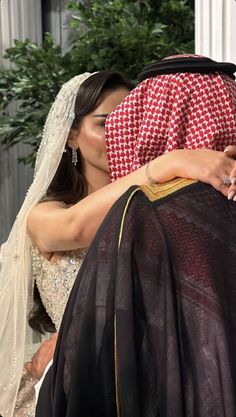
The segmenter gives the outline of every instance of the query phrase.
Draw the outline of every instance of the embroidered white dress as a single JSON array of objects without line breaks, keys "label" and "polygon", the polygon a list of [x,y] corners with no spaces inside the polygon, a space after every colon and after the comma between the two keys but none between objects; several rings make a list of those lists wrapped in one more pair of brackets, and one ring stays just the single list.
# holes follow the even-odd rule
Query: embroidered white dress
[{"label": "embroidered white dress", "polygon": [[[62,258],[53,263],[49,261],[43,256],[40,253],[36,247],[32,247],[32,263],[33,277],[37,284],[41,299],[44,306],[53,323],[54,323],[57,331],[59,330],[60,325],[65,307],[75,279],[88,249],[81,249],[74,251],[65,252]],[[34,417],[35,413],[35,397],[34,386],[36,382],[24,370],[15,408],[14,417]]]}]

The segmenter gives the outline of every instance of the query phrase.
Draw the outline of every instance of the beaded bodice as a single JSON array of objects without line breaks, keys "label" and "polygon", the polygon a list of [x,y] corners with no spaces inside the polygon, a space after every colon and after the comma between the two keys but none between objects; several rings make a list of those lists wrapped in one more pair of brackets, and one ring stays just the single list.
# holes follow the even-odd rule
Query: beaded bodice
[{"label": "beaded bodice", "polygon": [[33,276],[36,281],[42,302],[48,314],[58,330],[67,301],[72,287],[77,274],[85,256],[87,249],[81,249],[74,251],[65,252],[64,256],[59,260],[53,263],[48,260],[43,256],[41,254],[36,247],[31,247],[33,263],[32,262]]}]

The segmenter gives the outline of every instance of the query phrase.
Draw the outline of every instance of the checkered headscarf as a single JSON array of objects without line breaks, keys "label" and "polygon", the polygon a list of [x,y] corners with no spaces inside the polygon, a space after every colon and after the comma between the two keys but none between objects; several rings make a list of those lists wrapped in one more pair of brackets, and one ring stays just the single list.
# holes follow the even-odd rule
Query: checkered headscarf
[{"label": "checkered headscarf", "polygon": [[236,84],[232,78],[222,73],[214,72],[209,74],[202,73],[179,72],[160,75],[146,79],[135,88],[107,119],[106,126],[106,141],[111,180],[113,181],[135,170],[154,158],[174,149],[185,148],[192,149],[204,147],[223,151],[227,145],[236,144]]}]

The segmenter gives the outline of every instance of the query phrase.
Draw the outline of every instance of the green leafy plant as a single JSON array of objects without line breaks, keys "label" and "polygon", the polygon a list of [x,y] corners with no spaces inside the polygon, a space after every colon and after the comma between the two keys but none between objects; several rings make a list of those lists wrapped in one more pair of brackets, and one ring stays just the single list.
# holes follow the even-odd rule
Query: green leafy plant
[{"label": "green leafy plant", "polygon": [[193,8],[187,1],[165,0],[138,0],[134,1],[120,0],[94,0],[90,2],[90,7],[86,7],[82,4],[75,1],[69,1],[68,8],[76,15],[72,16],[71,26],[73,30],[72,51],[72,60],[77,68],[82,71],[85,67],[90,71],[108,68],[114,68],[124,73],[128,78],[135,79],[143,66],[168,55],[183,52],[193,52],[194,25]]},{"label": "green leafy plant", "polygon": [[[22,158],[21,161],[33,165],[35,160],[36,151],[40,141],[45,120],[51,104],[60,88],[61,85],[73,75],[70,53],[62,56],[60,47],[55,45],[51,36],[46,34],[43,46],[42,47],[27,40],[23,42],[16,40],[14,47],[10,48],[6,51],[5,58],[12,64],[12,68],[0,70],[0,109],[2,114],[0,118],[0,133],[1,143],[7,148],[14,145],[19,142],[30,145],[31,152],[26,158]],[[17,103],[16,110],[12,116],[9,110],[9,104],[13,102]]]},{"label": "green leafy plant", "polygon": [[[2,114],[0,118],[0,143],[7,148],[19,142],[30,145],[30,154],[25,158],[21,158],[22,162],[33,165],[37,149],[41,139],[43,126],[50,107],[58,91],[63,83],[73,76],[85,71],[95,71],[110,68],[120,71],[133,81],[144,66],[167,55],[184,52],[193,52],[194,25],[193,8],[193,0],[90,0],[86,6],[76,1],[69,1],[68,6],[72,13],[70,25],[72,30],[71,44],[68,52],[64,56],[60,47],[55,44],[51,35],[46,34],[42,47],[27,40],[23,42],[16,40],[14,46],[6,51],[5,58],[10,64],[10,69],[0,69],[0,110]],[[9,105],[13,102],[17,102],[17,109],[13,116],[9,111]]]}]

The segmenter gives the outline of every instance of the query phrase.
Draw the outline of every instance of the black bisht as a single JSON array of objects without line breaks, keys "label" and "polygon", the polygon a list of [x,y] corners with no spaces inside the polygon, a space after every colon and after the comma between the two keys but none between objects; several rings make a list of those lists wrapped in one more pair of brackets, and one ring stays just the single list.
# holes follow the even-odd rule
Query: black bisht
[{"label": "black bisht", "polygon": [[62,324],[52,370],[48,374],[42,389],[36,417],[116,417],[236,417],[236,227],[235,204],[210,187],[199,182],[180,187],[176,181],[167,193],[157,187],[154,191],[146,189],[147,196],[133,187],[121,197],[111,210],[101,226],[82,266],[72,291]]}]

